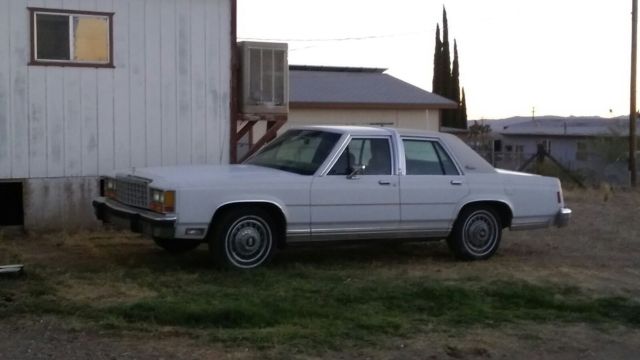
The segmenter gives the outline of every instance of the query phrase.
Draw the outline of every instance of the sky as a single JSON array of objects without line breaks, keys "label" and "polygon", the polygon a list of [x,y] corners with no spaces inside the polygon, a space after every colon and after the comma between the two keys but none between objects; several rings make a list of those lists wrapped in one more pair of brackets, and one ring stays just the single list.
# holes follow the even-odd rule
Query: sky
[{"label": "sky", "polygon": [[289,42],[289,64],[386,68],[388,74],[431,92],[436,24],[442,25],[442,8],[446,6],[452,53],[454,37],[458,44],[461,86],[465,88],[469,119],[488,119],[522,116],[541,115],[610,117],[629,114],[631,34],[631,1],[626,0],[481,0],[267,0],[238,0],[238,40]]}]

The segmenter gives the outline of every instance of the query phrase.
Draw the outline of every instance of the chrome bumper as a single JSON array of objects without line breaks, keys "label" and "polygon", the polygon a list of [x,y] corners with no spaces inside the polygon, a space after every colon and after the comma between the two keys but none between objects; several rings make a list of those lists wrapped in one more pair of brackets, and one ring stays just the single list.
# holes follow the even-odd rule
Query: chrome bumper
[{"label": "chrome bumper", "polygon": [[572,211],[571,209],[567,208],[562,208],[557,214],[554,223],[555,226],[560,227],[564,227],[568,225],[571,217]]},{"label": "chrome bumper", "polygon": [[121,204],[103,197],[98,197],[92,203],[96,217],[104,223],[113,225],[119,228],[130,230],[130,231],[158,238],[174,238],[175,232],[176,216],[168,214],[161,214]]}]

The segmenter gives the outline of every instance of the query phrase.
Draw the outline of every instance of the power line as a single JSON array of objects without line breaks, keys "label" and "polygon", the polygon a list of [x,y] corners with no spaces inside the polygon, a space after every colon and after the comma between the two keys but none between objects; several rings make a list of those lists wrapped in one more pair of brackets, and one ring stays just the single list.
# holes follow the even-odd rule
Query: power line
[{"label": "power line", "polygon": [[326,42],[349,41],[354,41],[376,39],[397,37],[413,35],[424,34],[424,32],[414,32],[410,33],[391,34],[383,35],[366,36],[358,37],[331,38],[312,39],[298,38],[265,38],[239,37],[238,40],[253,41],[262,41],[285,42]]}]

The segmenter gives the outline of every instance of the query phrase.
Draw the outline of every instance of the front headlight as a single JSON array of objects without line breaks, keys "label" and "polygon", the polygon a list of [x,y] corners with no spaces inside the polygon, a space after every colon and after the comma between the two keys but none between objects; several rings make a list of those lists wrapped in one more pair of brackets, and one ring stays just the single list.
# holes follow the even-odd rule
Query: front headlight
[{"label": "front headlight", "polygon": [[116,197],[117,187],[116,180],[113,178],[106,177],[103,181],[104,190],[104,195],[108,198],[115,199]]},{"label": "front headlight", "polygon": [[150,196],[151,200],[150,205],[150,209],[157,212],[166,213],[175,211],[175,191],[169,191],[150,188]]}]

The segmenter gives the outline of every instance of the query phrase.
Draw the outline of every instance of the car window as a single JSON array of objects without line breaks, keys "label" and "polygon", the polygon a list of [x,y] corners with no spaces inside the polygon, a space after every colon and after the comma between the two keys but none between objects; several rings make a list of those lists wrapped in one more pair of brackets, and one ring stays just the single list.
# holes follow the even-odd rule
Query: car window
[{"label": "car window", "polygon": [[365,169],[363,175],[391,175],[391,151],[389,139],[383,138],[353,138],[338,159],[333,167],[327,175],[350,175],[357,166],[365,165]]},{"label": "car window", "polygon": [[304,175],[310,175],[314,174],[333,148],[341,135],[334,133],[310,130],[290,130],[263,148],[254,156],[243,163],[254,165],[269,167]]},{"label": "car window", "polygon": [[438,142],[425,140],[403,139],[406,163],[406,171],[407,175],[457,175],[458,172],[453,162],[449,156],[444,150]]}]

